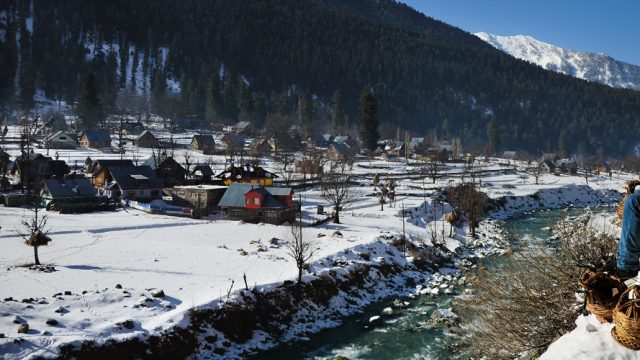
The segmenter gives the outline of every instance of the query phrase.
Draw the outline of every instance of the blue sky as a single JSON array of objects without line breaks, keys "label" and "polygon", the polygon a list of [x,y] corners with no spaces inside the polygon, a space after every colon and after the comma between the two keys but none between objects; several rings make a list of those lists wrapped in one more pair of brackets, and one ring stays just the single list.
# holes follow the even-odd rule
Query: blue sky
[{"label": "blue sky", "polygon": [[604,52],[619,60],[640,65],[640,0],[616,0],[612,1],[596,0],[401,0],[416,9],[432,17],[458,27],[472,33],[482,31],[498,35],[529,35],[542,41],[562,47],[580,51]]}]

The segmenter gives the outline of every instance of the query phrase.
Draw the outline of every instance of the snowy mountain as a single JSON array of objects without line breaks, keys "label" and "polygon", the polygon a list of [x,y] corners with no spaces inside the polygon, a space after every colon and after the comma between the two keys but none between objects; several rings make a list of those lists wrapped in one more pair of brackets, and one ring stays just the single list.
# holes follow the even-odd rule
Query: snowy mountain
[{"label": "snowy mountain", "polygon": [[588,80],[598,82],[615,87],[631,88],[640,91],[640,66],[630,64],[616,60],[603,53],[580,52],[561,48],[538,40],[530,36],[521,35],[509,36],[499,36],[482,32],[474,34],[493,46],[517,58],[534,63],[546,69]]}]

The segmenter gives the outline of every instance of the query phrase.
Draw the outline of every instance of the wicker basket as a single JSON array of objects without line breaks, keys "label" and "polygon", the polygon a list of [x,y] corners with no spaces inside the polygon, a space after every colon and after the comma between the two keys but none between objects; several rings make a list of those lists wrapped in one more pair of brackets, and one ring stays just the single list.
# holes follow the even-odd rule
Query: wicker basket
[{"label": "wicker basket", "polygon": [[585,270],[580,279],[580,283],[587,291],[587,301],[586,308],[590,313],[594,314],[601,323],[611,322],[613,318],[613,310],[617,303],[621,295],[626,289],[626,285],[622,282],[605,273]]},{"label": "wicker basket", "polygon": [[625,189],[626,189],[626,194],[623,199],[619,202],[617,209],[617,213],[618,217],[617,224],[620,225],[622,224],[622,220],[624,208],[624,204],[629,195],[633,194],[635,190],[636,186],[640,185],[640,180],[632,180],[627,182]]},{"label": "wicker basket", "polygon": [[625,347],[634,350],[640,350],[640,288],[637,286],[632,286],[622,293],[618,303],[615,307],[613,313],[613,318],[614,326],[611,332],[612,337],[619,343]]}]

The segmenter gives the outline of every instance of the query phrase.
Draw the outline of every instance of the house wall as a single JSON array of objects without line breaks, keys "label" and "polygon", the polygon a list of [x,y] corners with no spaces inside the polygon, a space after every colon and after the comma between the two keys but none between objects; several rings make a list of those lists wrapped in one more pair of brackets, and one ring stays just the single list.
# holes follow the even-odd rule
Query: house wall
[{"label": "house wall", "polygon": [[259,185],[264,186],[272,186],[273,184],[273,179],[271,178],[259,178],[261,179],[256,179],[244,180],[236,181],[229,179],[227,179],[223,181],[224,185],[229,186],[234,183],[247,183]]},{"label": "house wall", "polygon": [[96,188],[100,187],[104,187],[108,177],[108,172],[107,170],[103,168],[91,178],[92,183]]},{"label": "house wall", "polygon": [[254,209],[258,209],[261,207],[263,200],[264,202],[264,197],[254,191],[246,193],[245,196],[245,207],[247,208]]},{"label": "house wall", "polygon": [[178,204],[195,208],[201,208],[206,214],[219,209],[218,204],[226,189],[182,189],[178,188],[173,191],[173,201]]},{"label": "house wall", "polygon": [[260,222],[273,224],[275,225],[279,225],[285,222],[294,222],[296,215],[296,208],[292,207],[284,209],[252,209],[233,207],[225,208],[225,218],[231,220],[242,220],[246,222],[256,223]]},{"label": "house wall", "polygon": [[152,200],[161,198],[162,194],[162,189],[158,188],[158,189],[135,189],[121,191],[121,199],[138,200]]}]

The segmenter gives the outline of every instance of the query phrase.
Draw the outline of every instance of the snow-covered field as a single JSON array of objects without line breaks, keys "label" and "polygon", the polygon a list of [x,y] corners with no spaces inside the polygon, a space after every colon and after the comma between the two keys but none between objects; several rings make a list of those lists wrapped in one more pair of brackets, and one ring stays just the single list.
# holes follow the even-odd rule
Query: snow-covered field
[{"label": "snow-covered field", "polygon": [[[273,238],[285,240],[290,236],[288,227],[220,220],[197,220],[149,214],[133,210],[75,215],[48,213],[51,241],[49,246],[39,248],[41,261],[54,267],[54,272],[35,271],[23,266],[33,262],[33,249],[25,245],[18,232],[22,218],[28,213],[28,209],[0,207],[0,334],[0,354],[9,359],[56,355],[57,346],[74,341],[117,339],[154,334],[176,325],[184,324],[188,310],[195,307],[212,306],[227,298],[227,293],[244,287],[245,273],[248,286],[268,289],[296,277],[296,269],[281,241],[274,245],[269,242]],[[430,232],[445,227],[444,214],[431,196],[433,189],[461,181],[461,165],[452,165],[436,184],[410,174],[414,168],[404,163],[376,160],[357,163],[353,168],[362,186],[354,188],[358,199],[341,214],[342,225],[329,223],[313,228],[305,228],[305,236],[313,240],[317,249],[309,271],[320,272],[332,265],[322,259],[365,245],[376,243],[381,233],[401,233],[403,228],[400,205],[416,215],[405,220],[404,230],[415,239],[422,238],[424,243],[430,244]],[[624,181],[632,177],[628,174],[614,174],[613,178],[591,177],[587,188],[583,177],[542,175],[539,185],[534,185],[533,177],[516,169],[525,166],[494,159],[481,165],[488,175],[481,178],[482,188],[492,199],[510,195],[505,212],[493,214],[498,217],[520,213],[543,206],[558,206],[574,201],[584,205],[597,204],[599,191],[621,190]],[[392,208],[388,204],[381,210],[370,184],[370,173],[383,173],[382,180],[393,177],[398,181],[396,205]],[[302,197],[304,221],[313,220],[317,204],[328,205],[316,188],[297,192]],[[85,156],[100,157],[100,153],[89,149],[60,152],[60,159],[84,161]],[[445,240],[450,251],[465,245],[468,238],[455,235]],[[18,325],[27,322],[30,328],[27,334],[17,334]],[[134,327],[130,329],[118,324],[132,319]],[[528,196],[537,192],[544,200],[533,200]],[[165,297],[153,297],[160,290],[164,292]],[[56,320],[56,325],[47,325],[47,320]]]}]

